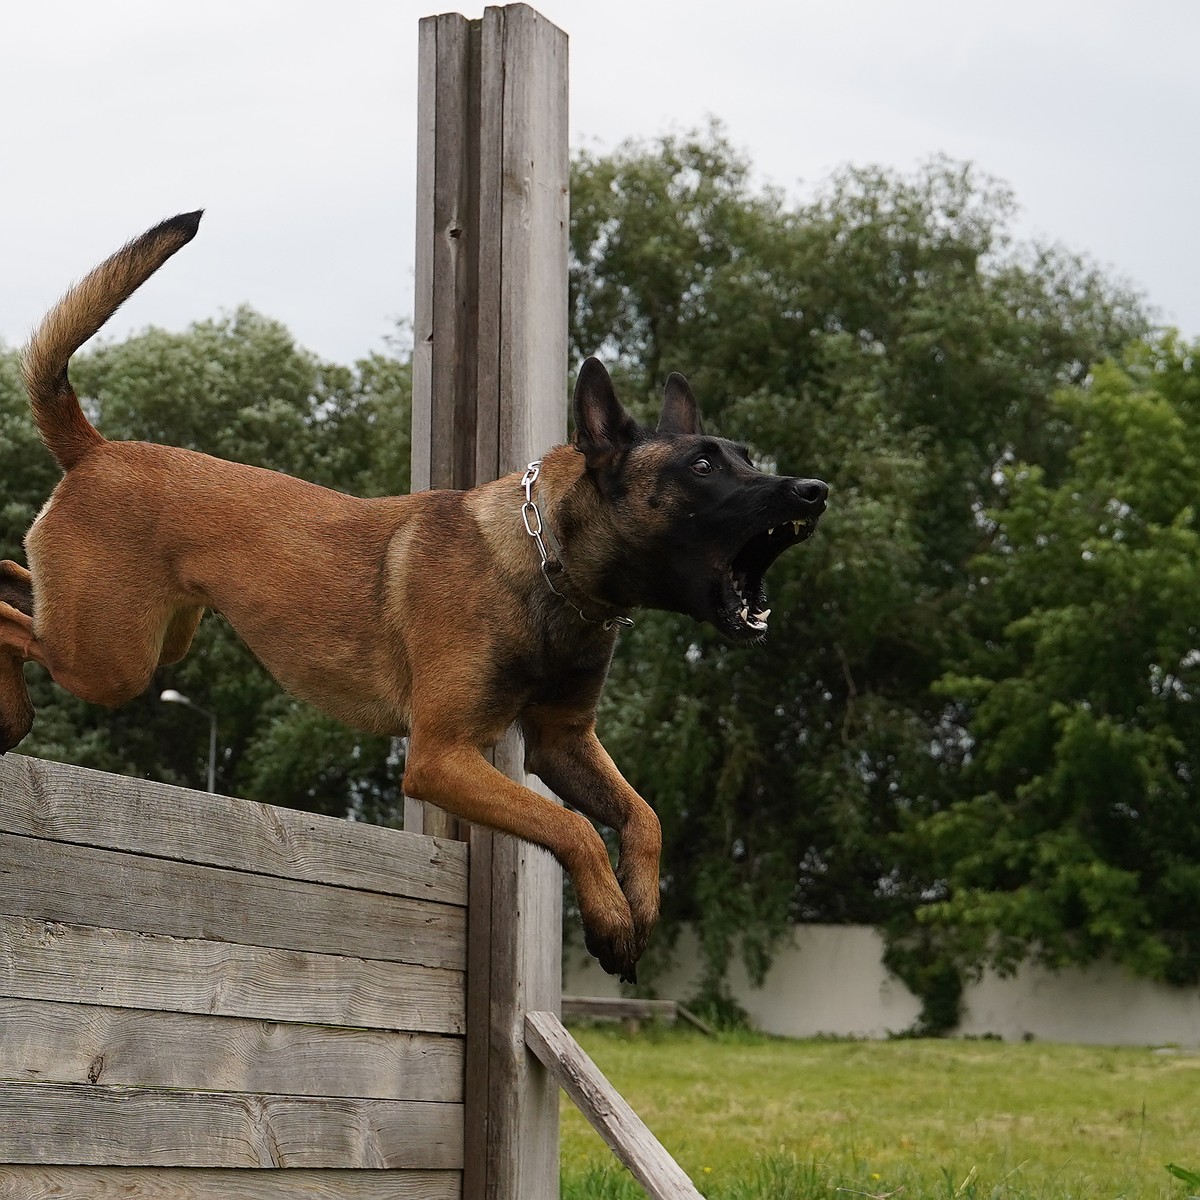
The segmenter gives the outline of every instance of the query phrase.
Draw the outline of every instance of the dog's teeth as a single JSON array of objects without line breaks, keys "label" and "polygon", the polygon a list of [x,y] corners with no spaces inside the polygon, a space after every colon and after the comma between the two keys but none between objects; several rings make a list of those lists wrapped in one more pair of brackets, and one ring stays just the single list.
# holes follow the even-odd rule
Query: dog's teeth
[{"label": "dog's teeth", "polygon": [[797,520],[792,523],[794,531],[798,536],[807,523],[803,520]]},{"label": "dog's teeth", "polygon": [[766,609],[754,614],[754,619],[765,624],[771,612],[771,609]]},{"label": "dog's teeth", "polygon": [[748,622],[749,617],[748,610],[748,606],[743,606],[740,611],[741,618],[744,622]]}]

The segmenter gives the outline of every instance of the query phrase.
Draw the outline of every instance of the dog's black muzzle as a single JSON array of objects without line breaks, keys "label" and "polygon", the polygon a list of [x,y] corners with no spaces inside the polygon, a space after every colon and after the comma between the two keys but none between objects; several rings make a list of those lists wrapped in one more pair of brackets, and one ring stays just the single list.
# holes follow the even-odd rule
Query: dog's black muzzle
[{"label": "dog's black muzzle", "polygon": [[819,478],[766,478],[757,499],[755,513],[719,579],[713,622],[720,631],[735,641],[759,640],[766,632],[769,614],[764,580],[767,570],[785,550],[810,538],[827,506],[829,486]]}]

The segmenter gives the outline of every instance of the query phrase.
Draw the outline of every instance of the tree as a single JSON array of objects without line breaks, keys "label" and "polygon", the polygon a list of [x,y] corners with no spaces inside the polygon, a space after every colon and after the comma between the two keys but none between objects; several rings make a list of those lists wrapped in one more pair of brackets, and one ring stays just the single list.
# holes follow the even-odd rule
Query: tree
[{"label": "tree", "polygon": [[1058,480],[1037,463],[1016,460],[1004,468],[1001,500],[988,516],[989,545],[972,563],[972,651],[963,668],[945,674],[937,690],[962,708],[969,737],[961,799],[915,822],[904,836],[911,851],[925,856],[931,899],[917,911],[943,966],[974,971],[986,963],[1007,971],[1029,956],[1053,966],[1111,958],[1142,974],[1180,984],[1200,980],[1200,826],[1195,813],[1195,782],[1200,774],[1200,619],[1200,538],[1195,507],[1200,466],[1200,379],[1196,351],[1170,335],[1134,348],[1054,399],[1055,411],[1077,437]]},{"label": "tree", "polygon": [[703,135],[627,145],[610,156],[580,156],[573,180],[572,336],[577,354],[600,350],[616,360],[626,388],[650,410],[652,390],[672,368],[690,375],[714,430],[749,442],[787,473],[820,475],[833,485],[830,507],[817,538],[773,567],[769,582],[776,613],[766,648],[734,648],[674,617],[645,616],[620,648],[601,718],[615,756],[665,820],[665,924],[691,919],[701,935],[713,994],[733,946],[740,942],[753,972],[765,970],[775,938],[796,919],[879,921],[920,902],[924,863],[904,858],[892,836],[917,813],[938,812],[958,798],[961,731],[957,710],[932,686],[965,648],[970,559],[984,537],[978,514],[995,498],[997,466],[1015,453],[1060,462],[1071,431],[1049,397],[1146,327],[1137,302],[1082,261],[1059,251],[1014,248],[1008,231],[1015,205],[1006,189],[961,165],[938,160],[911,178],[880,169],[841,171],[810,202],[790,208],[779,193],[751,187],[749,166],[714,128]]}]

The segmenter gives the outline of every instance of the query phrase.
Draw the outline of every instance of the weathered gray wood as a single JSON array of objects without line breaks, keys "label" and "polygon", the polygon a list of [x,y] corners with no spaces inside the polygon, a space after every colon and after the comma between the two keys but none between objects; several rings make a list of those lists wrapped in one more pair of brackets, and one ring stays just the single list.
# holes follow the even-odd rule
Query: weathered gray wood
[{"label": "weathered gray wood", "polygon": [[[487,255],[479,276],[491,289],[481,307],[479,371],[481,402],[478,462],[496,476],[519,470],[566,438],[568,153],[567,36],[528,6],[485,9],[481,31],[480,186]],[[464,1193],[534,1200],[558,1195],[558,1104],[553,1082],[524,1049],[523,1017],[530,1008],[557,1010],[561,983],[561,871],[547,852],[505,835],[480,834],[490,840],[489,941],[484,958],[470,960],[468,1018],[480,1011],[471,998],[485,964],[490,978],[487,1014],[489,1123],[486,1132],[486,1184],[472,1173],[473,1154],[464,1173]],[[497,766],[515,779],[546,793],[542,785],[524,772],[521,740],[511,731],[495,751]],[[478,910],[473,881],[471,919]]]},{"label": "weathered gray wood", "polygon": [[174,938],[0,915],[0,995],[137,1008],[462,1035],[465,1028],[465,988],[463,973],[409,964],[252,947],[194,939]]},{"label": "weathered gray wood", "polygon": [[433,374],[430,400],[433,410],[432,428],[450,435],[436,438],[432,455],[431,486],[467,489],[474,484],[474,445],[478,396],[470,367],[477,354],[477,271],[478,178],[471,168],[478,155],[479,128],[470,115],[478,103],[478,78],[471,65],[478,57],[478,25],[454,13],[437,16],[437,87],[435,103],[439,128],[454,130],[457,136],[437,138],[435,147],[434,208],[436,227],[433,287]]},{"label": "weathered gray wood", "polygon": [[135,1010],[0,997],[0,1079],[21,1082],[85,1083],[211,1091],[256,1092],[284,1095],[461,1102],[463,1093],[463,1039],[443,1036]]},{"label": "weathered gray wood", "polygon": [[252,945],[409,962],[460,970],[465,965],[465,912],[463,908],[309,883],[0,833],[0,913],[184,937],[200,937]]},{"label": "weathered gray wood", "polygon": [[23,1166],[0,1168],[0,1200],[461,1200],[461,1171],[354,1171],[295,1169],[283,1171],[261,1170],[170,1168],[148,1170],[144,1168]]},{"label": "weathered gray wood", "polygon": [[[507,835],[480,832],[490,844],[490,942],[487,959],[490,980],[488,1012],[481,1014],[471,992],[479,976],[468,974],[468,1059],[481,1033],[474,1021],[485,1028],[489,1039],[487,1088],[489,1115],[486,1144],[487,1177],[499,1196],[536,1200],[558,1196],[558,1097],[551,1077],[525,1049],[524,1015],[532,1009],[558,1010],[561,985],[562,872],[547,851]],[[523,748],[512,732],[497,749],[497,767],[547,795],[543,784],[522,772]],[[464,1194],[471,1197],[472,1158],[465,1165]],[[472,960],[471,971],[478,971],[479,960]],[[472,855],[480,852],[472,837]]]},{"label": "weathered gray wood", "polygon": [[403,832],[9,754],[0,758],[0,831],[290,878],[325,883],[451,904],[465,904],[467,868],[465,847],[459,842],[431,840]]},{"label": "weathered gray wood", "polygon": [[[437,18],[429,17],[419,22],[417,75],[418,85],[416,178],[417,183],[412,376],[411,452],[410,479],[412,492],[424,491],[432,487],[434,445],[431,396],[434,347],[434,315],[433,298],[437,236],[432,199],[436,169],[437,107],[428,98],[436,96],[437,76]],[[415,830],[416,813],[410,819],[409,806],[406,801],[405,830]]]},{"label": "weathered gray wood", "polygon": [[[478,102],[478,80],[471,66],[478,56],[478,26],[455,12],[424,18],[419,24],[416,288],[414,295],[414,333],[412,489],[473,487],[477,396],[473,368],[477,356],[478,188],[472,165],[478,153],[478,128],[471,115]],[[446,811],[405,797],[405,829],[448,839],[468,837],[466,825]]]},{"label": "weathered gray wood", "polygon": [[[452,478],[442,486],[468,487],[520,468],[566,437],[568,142],[565,35],[524,4],[489,9],[474,23],[452,15],[422,22],[419,126],[427,140],[418,153],[418,262],[430,265],[428,276],[418,266],[417,339],[429,361],[414,376],[414,479],[426,463],[436,486],[439,443],[454,444]],[[556,1008],[560,976],[561,882],[557,865],[541,850],[476,828],[470,831],[472,861],[467,1054],[467,1157],[464,1196],[534,1200],[557,1195],[557,1102],[551,1082],[524,1050],[522,1020],[525,1007]],[[520,746],[512,735],[493,752],[497,765],[525,783]],[[431,810],[406,806],[406,827],[442,830]],[[462,453],[472,448],[473,469],[469,474]],[[418,437],[431,440],[431,450],[416,444]]]},{"label": "weathered gray wood", "polygon": [[562,1016],[567,1017],[579,1017],[593,1019],[632,1019],[641,1020],[656,1019],[673,1023],[679,1013],[676,1001],[618,997],[584,997],[563,995],[562,1000]]},{"label": "weathered gray wood", "polygon": [[528,1045],[621,1161],[635,1177],[653,1200],[702,1200],[701,1195],[683,1171],[564,1027],[556,1015],[546,1012],[529,1012],[525,1019],[525,1032]]},{"label": "weathered gray wood", "polygon": [[45,1084],[0,1083],[0,1162],[74,1165],[244,1167],[301,1167],[454,1169],[462,1166],[462,1109],[460,1105],[402,1101],[307,1098]]},{"label": "weathered gray wood", "polygon": [[621,997],[584,997],[563,995],[561,1008],[562,1016],[589,1019],[610,1019],[636,1022],[642,1020],[661,1020],[672,1024],[679,1018],[708,1036],[715,1036],[715,1030],[685,1006],[673,1000],[657,1000]]},{"label": "weathered gray wood", "polygon": [[[503,270],[500,277],[501,326],[495,347],[499,363],[499,474],[520,469],[551,446],[567,440],[569,166],[567,36],[527,5],[517,4],[485,13],[484,25],[503,23],[503,110],[500,130],[484,129],[483,147],[499,154]],[[485,174],[495,170],[485,157]]]}]

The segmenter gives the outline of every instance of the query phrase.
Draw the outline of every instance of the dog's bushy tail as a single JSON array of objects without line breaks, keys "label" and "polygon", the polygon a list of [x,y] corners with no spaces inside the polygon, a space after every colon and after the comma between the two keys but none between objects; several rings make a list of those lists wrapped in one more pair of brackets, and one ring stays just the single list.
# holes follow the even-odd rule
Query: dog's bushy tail
[{"label": "dog's bushy tail", "polygon": [[166,260],[195,236],[203,210],[169,218],[124,246],[69,290],[42,321],[22,355],[22,374],[41,439],[65,471],[105,440],[87,419],[70,382],[67,369],[70,358]]}]

